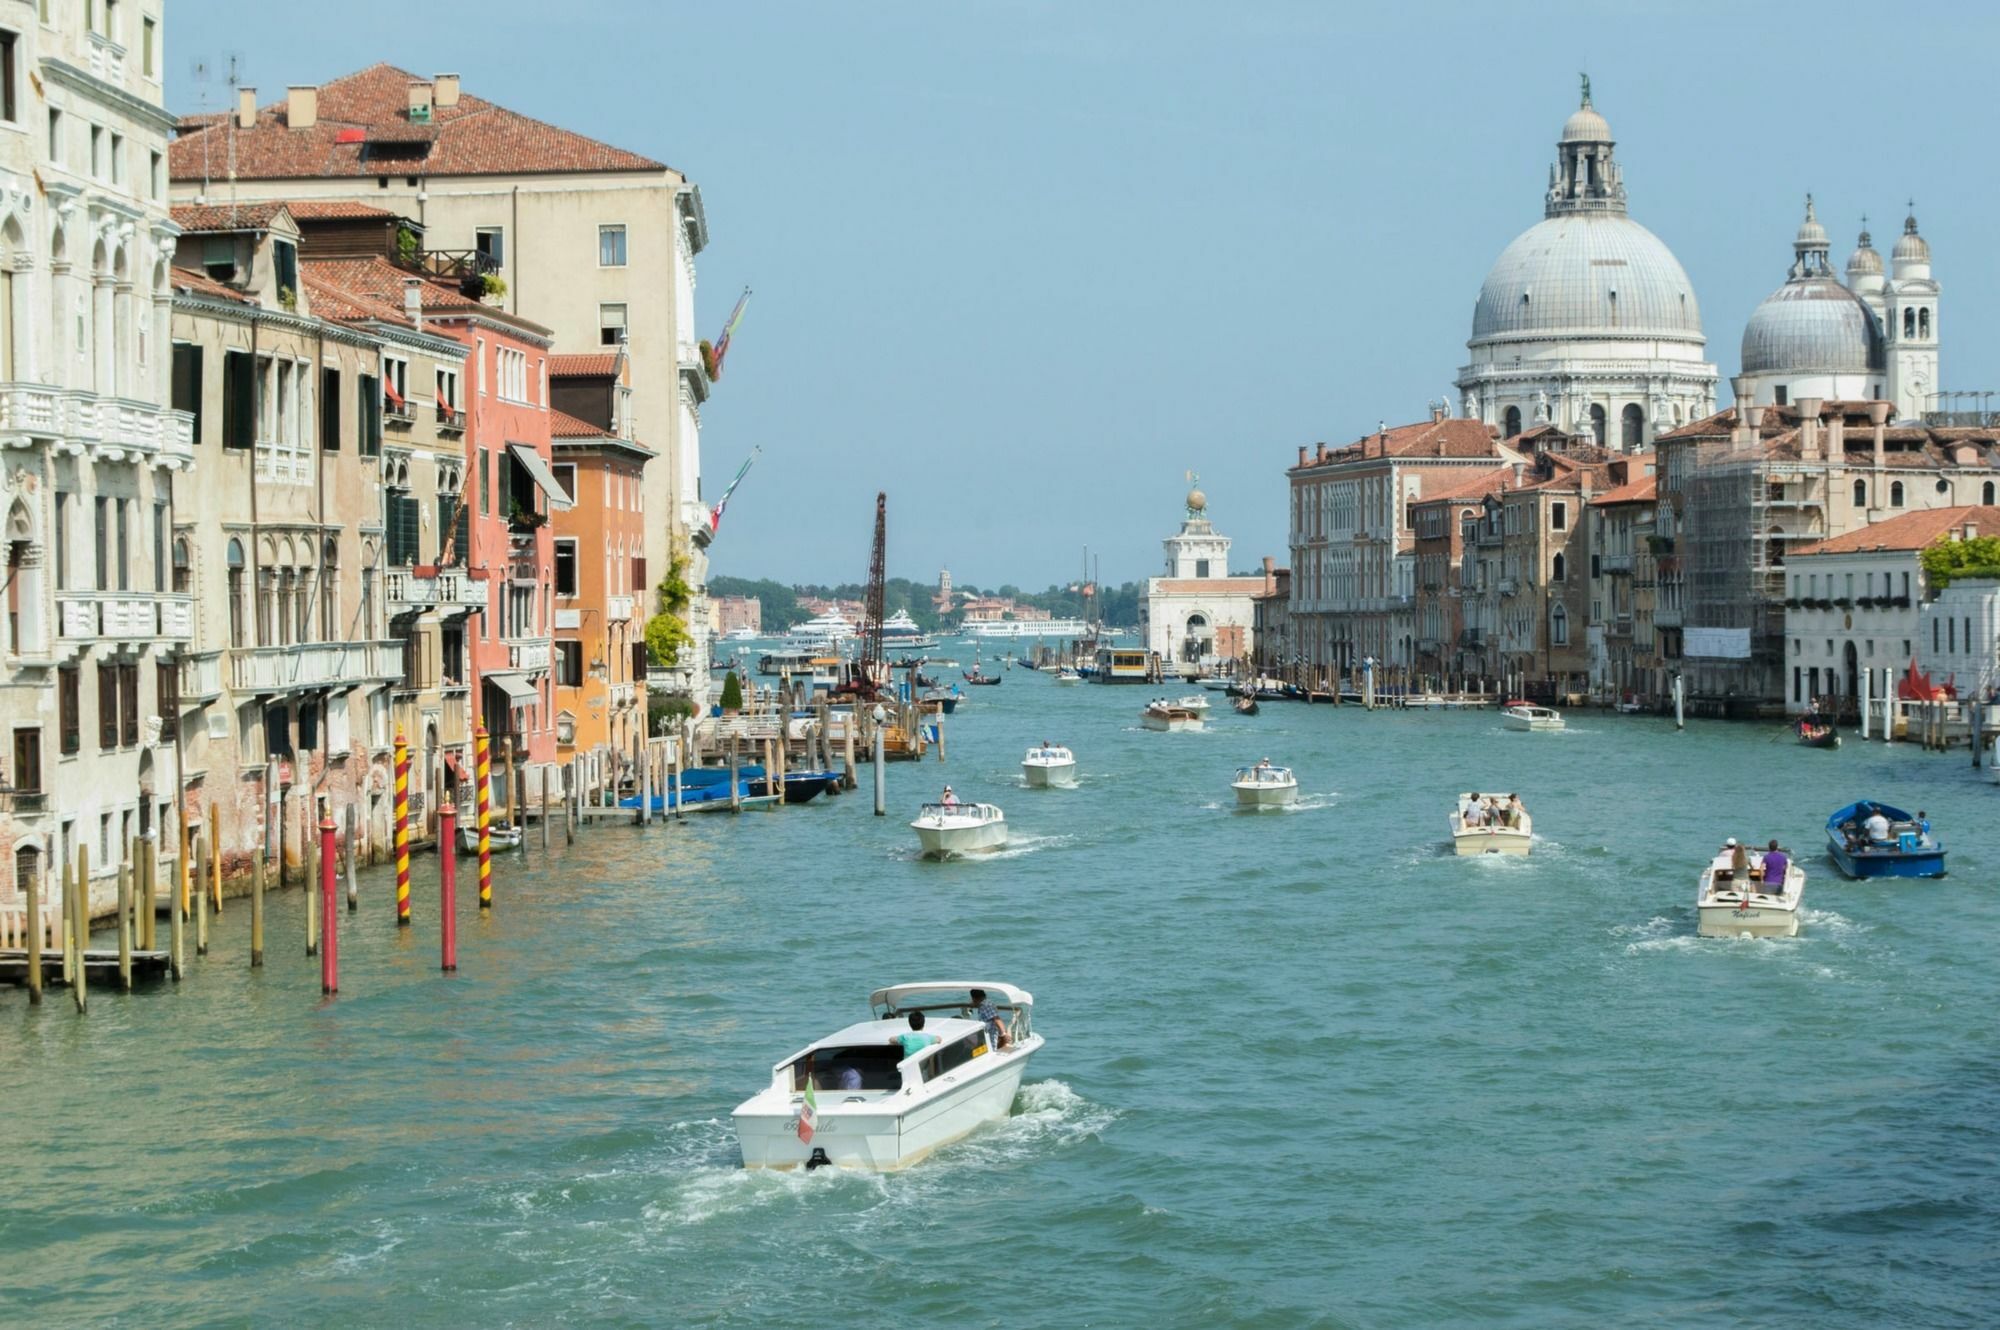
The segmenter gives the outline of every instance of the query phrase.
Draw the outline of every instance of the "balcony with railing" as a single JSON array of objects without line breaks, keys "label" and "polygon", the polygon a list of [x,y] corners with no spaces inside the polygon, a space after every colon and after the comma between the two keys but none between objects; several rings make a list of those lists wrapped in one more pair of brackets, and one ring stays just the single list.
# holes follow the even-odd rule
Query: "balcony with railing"
[{"label": "balcony with railing", "polygon": [[314,480],[314,455],[310,446],[296,441],[286,442],[261,438],[254,444],[255,475],[259,481],[287,485],[308,485]]},{"label": "balcony with railing", "polygon": [[464,434],[466,427],[466,414],[464,410],[452,407],[441,401],[435,404],[435,417],[440,433],[457,436]]},{"label": "balcony with railing", "polygon": [[181,703],[203,704],[219,698],[223,691],[223,652],[217,651],[184,657],[178,663],[178,690]]},{"label": "balcony with railing", "polygon": [[0,433],[28,434],[73,441],[92,448],[143,457],[161,457],[191,464],[194,454],[191,415],[140,400],[102,396],[85,390],[53,388],[40,384],[0,383]]},{"label": "balcony with railing", "polygon": [[1630,551],[1625,553],[1607,553],[1600,556],[1600,567],[1606,575],[1619,575],[1628,574],[1633,570],[1634,556]]},{"label": "balcony with railing", "polygon": [[184,642],[193,637],[194,619],[191,594],[177,593],[84,592],[58,591],[58,635],[65,639],[91,639]]},{"label": "balcony with railing", "polygon": [[550,666],[552,655],[552,639],[548,637],[516,637],[504,639],[509,653],[509,669],[522,671],[545,670]]},{"label": "balcony with railing", "polygon": [[416,269],[443,281],[460,284],[465,290],[473,280],[499,272],[500,265],[491,255],[479,250],[457,250],[425,249],[417,257],[414,264]]},{"label": "balcony with railing", "polygon": [[237,649],[231,653],[230,670],[232,688],[238,692],[279,693],[312,689],[344,688],[372,682],[389,682],[403,678],[402,643],[390,641],[366,641],[351,643],[313,643]]},{"label": "balcony with railing", "polygon": [[634,614],[634,596],[627,594],[608,596],[606,603],[606,620],[612,622],[630,621]]}]

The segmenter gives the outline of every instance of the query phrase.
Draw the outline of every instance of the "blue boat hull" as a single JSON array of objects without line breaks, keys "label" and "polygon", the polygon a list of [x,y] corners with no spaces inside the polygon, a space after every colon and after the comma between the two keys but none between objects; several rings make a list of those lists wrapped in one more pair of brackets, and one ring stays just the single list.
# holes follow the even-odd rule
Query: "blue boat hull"
[{"label": "blue boat hull", "polygon": [[1906,851],[1889,848],[1855,852],[1849,850],[1837,836],[1829,836],[1829,854],[1843,874],[1857,880],[1892,878],[1917,879],[1945,876],[1945,851],[1941,849]]}]

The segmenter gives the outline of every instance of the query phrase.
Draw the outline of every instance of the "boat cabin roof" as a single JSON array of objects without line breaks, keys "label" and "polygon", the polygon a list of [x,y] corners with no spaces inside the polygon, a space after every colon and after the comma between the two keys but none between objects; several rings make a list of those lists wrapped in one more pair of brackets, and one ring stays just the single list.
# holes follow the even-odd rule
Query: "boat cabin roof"
[{"label": "boat cabin roof", "polygon": [[1481,801],[1492,800],[1507,803],[1517,796],[1512,792],[1483,792],[1463,792],[1457,797],[1461,803],[1467,800],[1476,799]]},{"label": "boat cabin roof", "polygon": [[970,989],[982,989],[996,1005],[1032,1009],[1034,998],[1026,990],[998,981],[935,981],[898,985],[875,990],[869,997],[870,1007],[882,1015],[892,1015],[917,1009],[931,1010],[945,1006],[969,1005]]}]

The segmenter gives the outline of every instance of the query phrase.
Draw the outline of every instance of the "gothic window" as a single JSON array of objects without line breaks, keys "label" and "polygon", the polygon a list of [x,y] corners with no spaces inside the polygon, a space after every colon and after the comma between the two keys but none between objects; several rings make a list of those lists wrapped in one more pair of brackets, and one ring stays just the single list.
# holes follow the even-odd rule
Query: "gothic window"
[{"label": "gothic window", "polygon": [[233,539],[228,544],[226,553],[230,642],[233,647],[245,647],[246,612],[245,599],[245,553],[240,541]]},{"label": "gothic window", "polygon": [[1626,451],[1635,451],[1643,445],[1644,413],[1638,404],[1628,404],[1623,410],[1622,415],[1621,444]]},{"label": "gothic window", "polygon": [[1552,645],[1563,646],[1568,644],[1568,627],[1566,610],[1560,602],[1552,607],[1550,619],[1550,636]]},{"label": "gothic window", "polygon": [[1553,556],[1551,576],[1551,581],[1559,583],[1566,581],[1566,559],[1563,553],[1558,552]]},{"label": "gothic window", "polygon": [[1602,447],[1607,441],[1607,414],[1602,404],[1593,404],[1589,411],[1590,427],[1595,443]]},{"label": "gothic window", "polygon": [[1505,413],[1504,428],[1504,436],[1511,437],[1518,435],[1521,431],[1522,416],[1519,407],[1508,407]]}]

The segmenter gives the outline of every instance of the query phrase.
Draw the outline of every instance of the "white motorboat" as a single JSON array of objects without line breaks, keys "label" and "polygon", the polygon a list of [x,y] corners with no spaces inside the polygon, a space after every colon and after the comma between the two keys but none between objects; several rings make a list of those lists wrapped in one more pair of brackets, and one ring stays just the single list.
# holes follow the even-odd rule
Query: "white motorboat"
[{"label": "white motorboat", "polygon": [[1210,705],[1208,699],[1201,694],[1197,693],[1169,700],[1167,705],[1204,714],[1208,711]]},{"label": "white motorboat", "polygon": [[1765,854],[1760,851],[1748,851],[1744,880],[1738,880],[1732,866],[1733,848],[1725,847],[1701,873],[1697,895],[1698,935],[1706,937],[1789,937],[1797,935],[1806,875],[1802,867],[1788,856],[1784,881],[1772,892],[1770,883],[1763,880]]},{"label": "white motorboat", "polygon": [[[491,822],[488,828],[488,851],[517,848],[522,844],[522,830],[518,825],[502,822]],[[461,816],[459,823],[459,839],[462,850],[467,853],[477,853],[479,846],[479,834],[475,818]]]},{"label": "white motorboat", "polygon": [[747,625],[741,625],[726,633],[724,640],[729,641],[752,641],[759,640],[760,635],[757,630]]},{"label": "white motorboat", "polygon": [[[896,985],[870,994],[873,1019],[846,1026],[775,1064],[769,1085],[736,1107],[733,1115],[744,1167],[758,1169],[838,1167],[889,1172],[909,1166],[989,1122],[1008,1118],[1031,1057],[1045,1041],[1032,1030],[1033,995],[1002,982],[950,982]],[[977,1016],[972,992],[981,991],[996,1010],[1000,1032]]]},{"label": "white motorboat", "polygon": [[1060,745],[1045,745],[1027,749],[1022,765],[1025,783],[1032,787],[1072,787],[1076,780],[1076,763],[1072,751]]},{"label": "white motorboat", "polygon": [[[1448,820],[1456,855],[1473,856],[1485,854],[1526,855],[1531,852],[1533,820],[1523,807],[1516,815],[1511,808],[1515,796],[1507,793],[1470,792],[1461,794]],[[1481,816],[1473,819],[1469,814],[1475,806],[1483,810]]]},{"label": "white motorboat", "polygon": [[1060,669],[1055,673],[1054,680],[1057,684],[1068,685],[1080,684],[1083,676],[1073,669],[1065,667]]},{"label": "white motorboat", "polygon": [[1232,783],[1238,806],[1253,808],[1282,807],[1296,802],[1299,787],[1291,768],[1274,766],[1265,761],[1254,766],[1238,769]]},{"label": "white motorboat", "polygon": [[1165,732],[1171,732],[1202,729],[1204,724],[1203,712],[1164,700],[1154,700],[1142,711],[1142,722],[1147,729]]},{"label": "white motorboat", "polygon": [[1504,722],[1508,728],[1523,731],[1558,731],[1565,729],[1565,723],[1560,713],[1553,709],[1522,701],[1511,701],[1504,707],[1501,714]]},{"label": "white motorboat", "polygon": [[1007,826],[1003,812],[998,806],[984,803],[932,803],[923,805],[918,818],[909,825],[917,832],[925,857],[940,859],[1001,848],[1007,843]]}]

